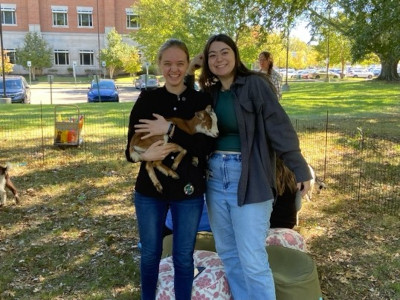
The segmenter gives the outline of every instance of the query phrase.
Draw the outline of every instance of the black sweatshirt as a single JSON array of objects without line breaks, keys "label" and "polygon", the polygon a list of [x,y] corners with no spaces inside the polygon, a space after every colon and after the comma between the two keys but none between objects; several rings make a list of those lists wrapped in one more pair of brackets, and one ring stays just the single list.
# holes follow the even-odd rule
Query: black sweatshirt
[{"label": "black sweatshirt", "polygon": [[[180,178],[176,179],[168,177],[156,170],[156,174],[163,188],[162,194],[157,191],[149,177],[145,167],[146,162],[141,162],[140,170],[136,181],[135,188],[136,191],[146,196],[169,200],[183,200],[201,196],[205,191],[206,157],[211,153],[214,146],[214,139],[203,134],[199,133],[191,135],[176,127],[170,142],[178,144],[188,151],[176,171]],[[176,117],[184,119],[191,119],[197,111],[204,110],[206,106],[212,104],[212,99],[208,94],[188,88],[180,95],[173,94],[167,91],[164,86],[155,90],[146,91],[142,91],[132,109],[130,116],[127,147],[126,146],[125,154],[128,161],[132,162],[129,153],[129,143],[135,131],[134,125],[139,123],[139,119],[154,119],[153,113],[159,114],[165,118],[169,118]],[[172,153],[163,160],[163,164],[169,167],[172,165],[176,153]],[[191,184],[194,188],[193,193],[189,195],[185,194],[184,188]],[[199,160],[198,166],[192,165],[192,157],[197,157]]]}]

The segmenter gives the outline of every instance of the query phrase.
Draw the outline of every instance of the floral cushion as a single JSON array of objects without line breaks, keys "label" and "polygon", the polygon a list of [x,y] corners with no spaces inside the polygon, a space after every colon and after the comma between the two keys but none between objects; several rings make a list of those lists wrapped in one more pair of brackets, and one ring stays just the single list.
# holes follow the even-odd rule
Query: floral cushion
[{"label": "floral cushion", "polygon": [[[192,300],[210,300],[214,299],[223,300],[232,300],[228,283],[224,272],[221,260],[215,252],[200,250],[196,250],[193,255],[195,267],[205,267],[205,269],[195,277],[193,284],[192,295]],[[161,260],[159,271],[159,275],[156,299],[159,300],[175,300],[174,285],[174,271],[172,257],[170,256]]]},{"label": "floral cushion", "polygon": [[281,246],[305,252],[307,252],[305,243],[303,237],[299,233],[294,230],[285,228],[270,228],[269,231],[268,236],[266,240],[266,246],[272,245]]}]

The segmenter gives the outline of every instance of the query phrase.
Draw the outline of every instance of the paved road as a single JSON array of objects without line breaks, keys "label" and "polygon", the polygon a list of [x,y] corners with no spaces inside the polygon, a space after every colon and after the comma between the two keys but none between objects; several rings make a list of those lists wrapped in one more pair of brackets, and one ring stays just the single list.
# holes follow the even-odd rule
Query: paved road
[{"label": "paved road", "polygon": [[[53,88],[50,92],[50,88],[31,88],[31,104],[66,104],[87,103],[87,88],[73,88],[69,89],[59,88]],[[129,86],[120,86],[119,88],[120,102],[132,102],[136,100],[140,92],[133,87]]]}]

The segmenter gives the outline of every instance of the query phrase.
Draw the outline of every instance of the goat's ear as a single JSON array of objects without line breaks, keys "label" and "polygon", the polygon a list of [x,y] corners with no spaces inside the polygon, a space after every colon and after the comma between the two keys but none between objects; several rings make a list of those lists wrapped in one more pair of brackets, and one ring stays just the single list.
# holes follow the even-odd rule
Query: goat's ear
[{"label": "goat's ear", "polygon": [[203,115],[201,111],[199,111],[195,113],[195,115],[197,118],[202,120],[203,119]]}]

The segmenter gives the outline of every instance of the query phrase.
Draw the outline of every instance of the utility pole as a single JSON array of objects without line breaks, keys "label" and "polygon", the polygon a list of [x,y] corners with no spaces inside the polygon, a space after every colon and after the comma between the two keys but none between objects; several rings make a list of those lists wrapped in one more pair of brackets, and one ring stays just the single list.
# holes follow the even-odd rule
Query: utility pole
[{"label": "utility pole", "polygon": [[97,29],[98,47],[98,70],[96,78],[99,102],[101,102],[100,88],[100,84],[99,81],[101,78],[101,58],[100,35],[100,30],[99,13],[100,15],[99,8],[99,0],[97,0]]},{"label": "utility pole", "polygon": [[290,33],[289,28],[289,23],[287,26],[287,37],[286,54],[286,76],[285,83],[282,87],[282,91],[288,91],[290,90],[288,82],[288,68],[289,50],[289,37]]},{"label": "utility pole", "polygon": [[3,18],[1,8],[1,3],[0,6],[0,33],[1,37],[0,38],[1,48],[1,52],[2,70],[3,90],[3,97],[6,98],[6,92],[5,67],[4,55],[3,38],[3,30],[2,26]]}]

